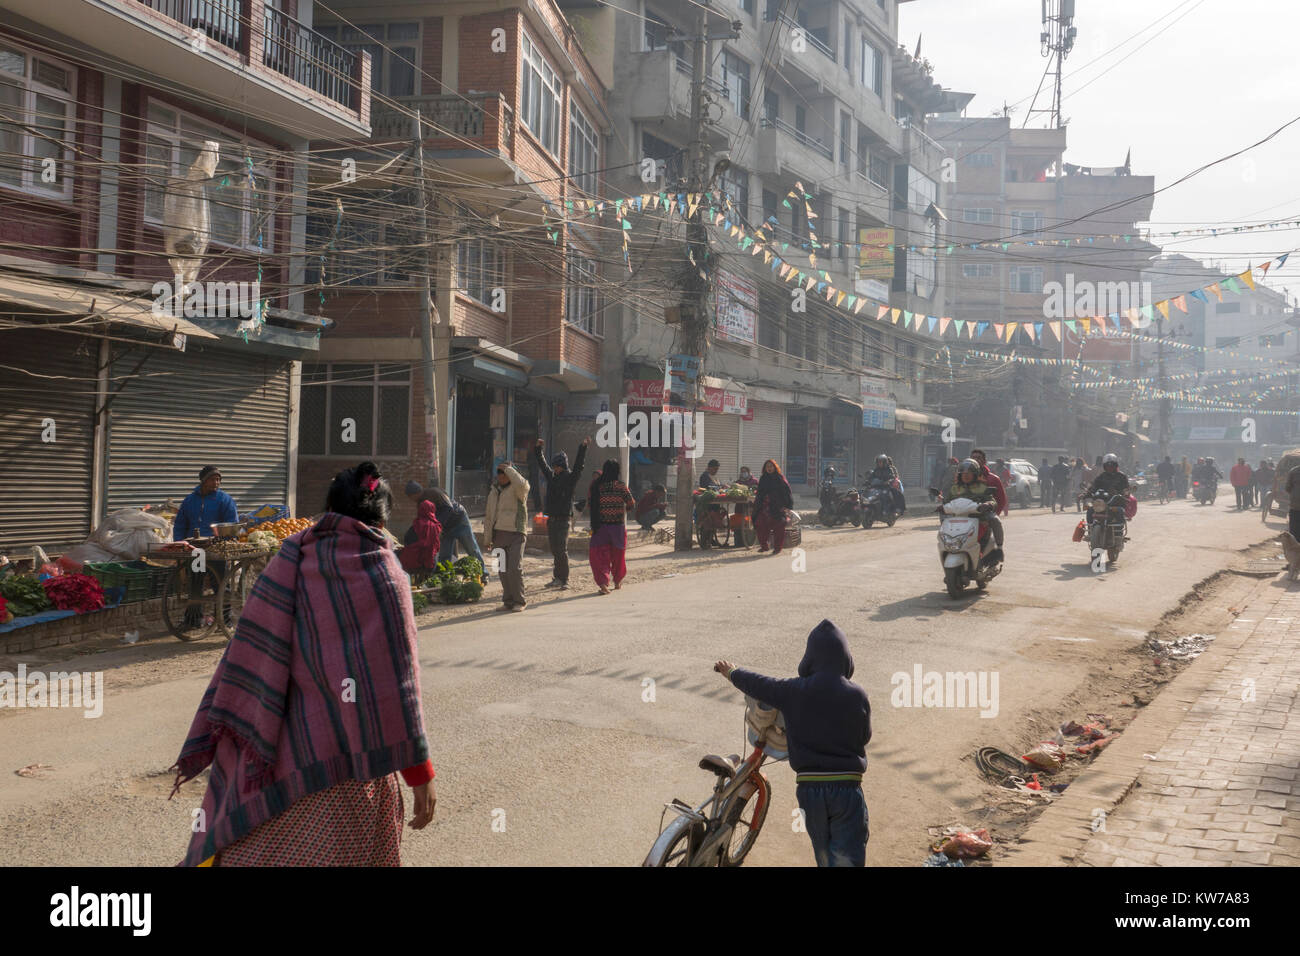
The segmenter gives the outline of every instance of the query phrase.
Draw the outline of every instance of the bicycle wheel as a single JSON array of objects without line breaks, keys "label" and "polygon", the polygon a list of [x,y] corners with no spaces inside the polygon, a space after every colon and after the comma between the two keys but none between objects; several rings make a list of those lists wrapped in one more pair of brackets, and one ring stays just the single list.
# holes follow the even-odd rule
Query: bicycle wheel
[{"label": "bicycle wheel", "polygon": [[256,564],[236,564],[222,581],[218,604],[221,611],[216,622],[228,638],[233,637],[238,621],[253,585],[265,564],[260,561],[261,567]]},{"label": "bicycle wheel", "polygon": [[678,818],[667,827],[656,841],[642,865],[648,867],[688,866],[690,862],[691,842],[691,833],[690,822],[684,818]]},{"label": "bicycle wheel", "polygon": [[729,844],[721,859],[721,866],[732,867],[740,866],[752,848],[764,823],[771,797],[770,783],[763,776],[755,774],[760,786],[748,797],[734,797],[726,815],[726,822],[733,827]]},{"label": "bicycle wheel", "polygon": [[208,570],[200,574],[193,571],[188,564],[182,564],[165,581],[162,597],[162,613],[164,622],[172,634],[182,641],[191,642],[207,637],[217,625],[217,615],[213,613],[221,584],[215,572]]}]

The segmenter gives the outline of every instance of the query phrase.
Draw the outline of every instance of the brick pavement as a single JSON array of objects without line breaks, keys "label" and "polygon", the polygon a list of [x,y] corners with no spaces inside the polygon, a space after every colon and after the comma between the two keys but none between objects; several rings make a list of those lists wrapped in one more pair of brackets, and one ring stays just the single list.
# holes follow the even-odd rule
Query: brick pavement
[{"label": "brick pavement", "polygon": [[1025,834],[1025,844],[1007,860],[1013,865],[1172,866],[1300,865],[1300,623],[1300,588],[1278,579],[1263,588],[1209,650],[1162,693],[1171,699],[1158,701],[1123,734],[1128,752],[1105,753]]}]

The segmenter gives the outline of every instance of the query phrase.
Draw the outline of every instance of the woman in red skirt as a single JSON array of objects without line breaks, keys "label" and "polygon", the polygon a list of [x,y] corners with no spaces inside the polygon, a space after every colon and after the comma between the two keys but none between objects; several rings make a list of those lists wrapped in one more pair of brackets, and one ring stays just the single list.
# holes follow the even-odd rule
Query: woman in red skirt
[{"label": "woman in red skirt", "polygon": [[602,595],[610,594],[609,583],[612,577],[614,589],[621,589],[621,582],[626,575],[625,553],[626,547],[626,514],[635,510],[636,502],[629,490],[620,480],[620,463],[615,459],[608,459],[590,487],[589,496],[592,536],[589,548],[589,560],[593,575]]}]

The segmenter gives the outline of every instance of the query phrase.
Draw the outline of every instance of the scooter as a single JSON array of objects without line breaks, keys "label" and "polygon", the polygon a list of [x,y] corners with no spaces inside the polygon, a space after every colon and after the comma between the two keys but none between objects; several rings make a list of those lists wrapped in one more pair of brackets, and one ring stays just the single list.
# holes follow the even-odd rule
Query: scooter
[{"label": "scooter", "polygon": [[1127,535],[1126,498],[1122,495],[1107,496],[1103,494],[1099,494],[1087,502],[1088,540],[1090,548],[1090,556],[1096,554],[1098,550],[1106,550],[1109,565],[1115,565],[1126,541],[1130,540]]},{"label": "scooter", "polygon": [[902,512],[898,509],[891,485],[897,482],[887,483],[878,478],[869,482],[860,495],[861,509],[861,524],[863,528],[870,528],[876,521],[882,521],[892,527]]},{"label": "scooter", "polygon": [[859,492],[853,488],[841,493],[835,489],[833,481],[822,479],[819,489],[820,508],[818,514],[818,520],[820,524],[831,527],[847,522],[857,527],[861,521]]},{"label": "scooter", "polygon": [[939,555],[943,566],[946,588],[950,597],[955,599],[961,597],[968,583],[973,581],[978,589],[984,590],[990,580],[1002,571],[1003,556],[994,541],[989,524],[979,520],[980,513],[995,511],[996,505],[992,503],[977,503],[967,498],[957,498],[943,504],[937,510],[943,515],[938,534]]},{"label": "scooter", "polygon": [[1207,480],[1202,480],[1198,479],[1193,481],[1193,493],[1194,497],[1198,503],[1212,505],[1217,497],[1217,479],[1212,478]]}]

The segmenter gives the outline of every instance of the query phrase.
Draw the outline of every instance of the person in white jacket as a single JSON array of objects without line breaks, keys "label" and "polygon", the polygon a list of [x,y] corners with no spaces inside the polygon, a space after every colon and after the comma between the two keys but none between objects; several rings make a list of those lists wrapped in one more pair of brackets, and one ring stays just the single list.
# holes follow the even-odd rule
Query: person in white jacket
[{"label": "person in white jacket", "polygon": [[505,553],[505,567],[502,571],[503,607],[499,610],[521,612],[526,606],[523,583],[522,562],[528,527],[527,503],[530,489],[529,483],[511,464],[502,462],[496,469],[496,480],[486,498],[484,525],[484,541],[489,552],[500,548]]}]

